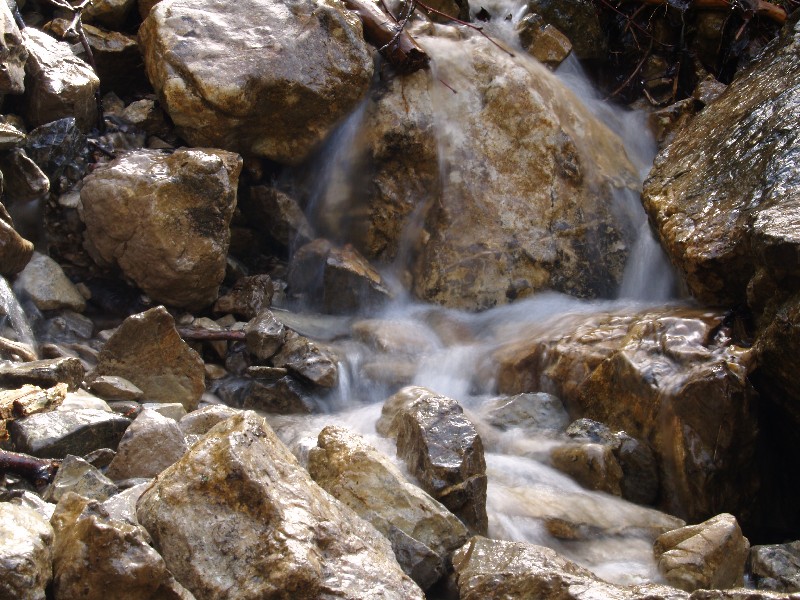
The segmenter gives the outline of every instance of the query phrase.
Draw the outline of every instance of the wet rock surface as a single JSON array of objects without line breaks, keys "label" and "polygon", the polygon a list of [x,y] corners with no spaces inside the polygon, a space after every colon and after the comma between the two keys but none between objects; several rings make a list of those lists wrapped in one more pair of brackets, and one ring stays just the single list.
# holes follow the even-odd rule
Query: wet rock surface
[{"label": "wet rock surface", "polygon": [[15,505],[8,502],[0,502],[0,571],[4,574],[0,579],[0,596],[20,600],[45,600],[45,588],[49,585],[52,576],[52,552],[53,530],[48,521],[31,508]]},{"label": "wet rock surface", "polygon": [[786,544],[764,545],[752,546],[749,559],[751,571],[755,579],[756,587],[760,589],[771,590],[783,592],[800,592],[800,542],[792,542]]}]

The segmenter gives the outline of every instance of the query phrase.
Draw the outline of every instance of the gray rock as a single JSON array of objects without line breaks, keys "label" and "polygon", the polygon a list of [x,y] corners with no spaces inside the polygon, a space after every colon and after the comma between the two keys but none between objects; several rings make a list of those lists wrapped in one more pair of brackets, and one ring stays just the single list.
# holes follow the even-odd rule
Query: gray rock
[{"label": "gray rock", "polygon": [[97,118],[97,108],[94,96],[99,87],[99,80],[89,65],[72,53],[69,43],[57,41],[46,34],[32,28],[26,28],[24,35],[25,43],[29,56],[25,64],[26,80],[25,99],[27,120],[35,127],[65,117],[74,117],[80,130],[87,131],[94,125]]},{"label": "gray rock", "polygon": [[138,501],[137,518],[149,531],[173,575],[197,597],[210,600],[276,597],[288,593],[294,598],[328,600],[373,598],[406,600],[423,598],[422,592],[402,573],[389,544],[373,527],[316,485],[263,419],[248,411],[217,425],[179,461],[162,473]]},{"label": "gray rock", "polygon": [[191,435],[200,436],[205,434],[218,423],[238,414],[239,410],[223,405],[210,405],[193,411],[182,418],[179,422],[179,426],[184,436],[189,436]]},{"label": "gray rock", "polygon": [[100,267],[117,267],[155,301],[196,310],[215,301],[225,272],[225,261],[230,239],[229,226],[236,202],[236,187],[242,163],[240,156],[219,150],[181,149],[171,154],[148,150],[133,151],[95,170],[85,178],[81,193],[86,233],[86,249]]},{"label": "gray rock", "polygon": [[29,158],[23,148],[14,148],[0,156],[0,166],[3,176],[3,192],[10,200],[27,201],[44,197],[50,190],[50,181],[35,162]]},{"label": "gray rock", "polygon": [[5,122],[0,122],[0,150],[8,150],[23,145],[26,139],[26,134],[18,128],[13,123]]},{"label": "gray rock", "polygon": [[800,592],[800,540],[791,543],[770,545],[757,545],[752,547],[750,551],[750,570],[755,580],[756,588],[786,592]]},{"label": "gray rock", "polygon": [[23,37],[7,4],[0,6],[0,30],[2,34],[2,42],[0,42],[0,63],[3,67],[0,71],[0,95],[11,94],[21,94],[24,90],[25,65],[28,55]]},{"label": "gray rock", "polygon": [[229,313],[251,319],[255,318],[264,311],[269,308],[274,294],[274,285],[269,275],[261,274],[239,279],[228,294],[220,297],[214,305],[214,313]]},{"label": "gray rock", "polygon": [[25,384],[37,385],[43,387],[50,387],[60,383],[65,383],[70,390],[75,390],[82,381],[85,374],[84,366],[79,359],[71,357],[48,359],[20,363],[0,362],[0,384],[7,386],[21,386]]},{"label": "gray rock", "polygon": [[[125,522],[131,525],[139,525],[136,515],[136,505],[140,497],[150,485],[151,481],[146,481],[128,488],[109,498],[102,503],[103,508],[108,514],[111,519]],[[143,527],[141,531],[145,534],[149,542],[149,535]]]},{"label": "gray rock", "polygon": [[145,403],[141,408],[151,410],[178,423],[183,417],[187,415],[187,412],[183,405],[179,403]]},{"label": "gray rock", "polygon": [[467,540],[467,530],[456,517],[443,506],[417,487],[409,483],[389,459],[367,444],[360,436],[338,427],[328,426],[319,434],[317,447],[310,450],[308,458],[308,469],[311,476],[321,487],[346,504],[371,523],[390,540],[398,561],[405,571],[422,589],[427,589],[447,571],[450,554]]},{"label": "gray rock", "polygon": [[262,230],[278,245],[286,249],[297,248],[311,241],[314,237],[313,231],[299,205],[291,196],[277,189],[265,186],[253,186],[242,200],[241,207],[244,213],[252,219],[254,228]]},{"label": "gray rock", "polygon": [[26,154],[48,175],[51,191],[55,193],[60,193],[64,192],[84,176],[86,172],[89,154],[87,137],[80,130],[74,116],[68,116],[42,125],[29,132],[25,145]]},{"label": "gray rock", "polygon": [[[42,600],[46,599],[45,590],[52,577],[51,545],[53,540],[53,530],[48,521],[33,509],[6,502],[0,502],[0,571],[3,575],[0,579],[0,597],[17,600]],[[4,2],[2,8],[8,10]]]},{"label": "gray rock", "polygon": [[55,477],[42,496],[48,502],[57,503],[67,492],[74,492],[84,497],[102,502],[119,492],[116,485],[98,469],[84,459],[68,454],[60,465]]},{"label": "gray rock", "polygon": [[437,394],[425,388],[412,386],[403,389],[385,401],[377,427],[379,432],[396,440],[398,456],[406,463],[411,474],[417,478],[424,489],[461,519],[472,531],[486,533],[488,526],[486,507],[487,476],[482,441],[474,426],[463,414],[463,410],[455,400]]},{"label": "gray rock", "polygon": [[23,271],[19,274],[15,283],[15,288],[20,290],[29,296],[38,309],[43,311],[65,309],[81,312],[85,309],[86,301],[75,286],[67,277],[58,263],[46,255],[35,252]]},{"label": "gray rock", "polygon": [[175,420],[160,414],[152,409],[144,408],[126,431],[117,448],[117,453],[106,472],[110,479],[119,480],[154,477],[183,456],[187,448],[182,432]]},{"label": "gray rock", "polygon": [[175,329],[174,320],[164,307],[158,307],[127,318],[104,345],[98,357],[98,363],[90,378],[90,382],[103,375],[114,375],[126,378],[144,392],[144,400],[151,402],[179,402],[189,411],[195,409],[205,388],[203,362],[199,355],[186,344]]},{"label": "gray rock", "polygon": [[0,206],[0,274],[6,276],[15,275],[23,269],[30,259],[34,251],[33,243],[25,239],[14,229],[12,218],[8,213],[4,206]]},{"label": "gray rock", "polygon": [[291,372],[318,386],[326,388],[334,388],[338,383],[338,360],[323,347],[303,336],[290,332],[287,336],[279,352],[272,357],[272,364],[276,367],[286,368]]},{"label": "gray rock", "polygon": [[111,375],[102,375],[93,379],[90,385],[90,389],[96,394],[108,401],[127,400],[140,400],[145,393],[125,378]]},{"label": "gray rock", "polygon": [[569,417],[560,399],[554,395],[543,392],[518,394],[513,396],[500,397],[492,400],[487,408],[486,415],[492,425],[503,430],[514,428],[521,428],[526,430],[559,432],[565,430],[569,422]]},{"label": "gray rock", "polygon": [[71,411],[55,411],[36,414],[11,422],[8,427],[13,443],[18,451],[41,457],[62,458],[69,454],[81,456],[100,448],[116,448],[125,431],[130,423],[128,419],[113,413],[94,409],[83,409]]},{"label": "gray rock", "polygon": [[247,323],[244,328],[247,350],[259,361],[267,360],[277,353],[286,338],[286,330],[282,323],[276,320],[270,310],[263,310]]}]

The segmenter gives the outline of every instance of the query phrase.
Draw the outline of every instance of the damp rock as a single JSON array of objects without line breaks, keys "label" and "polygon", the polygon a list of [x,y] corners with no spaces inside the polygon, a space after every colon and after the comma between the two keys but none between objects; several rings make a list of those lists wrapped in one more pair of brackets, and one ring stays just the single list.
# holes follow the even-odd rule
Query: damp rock
[{"label": "damp rock", "polygon": [[238,410],[234,408],[223,405],[210,405],[193,411],[182,418],[179,422],[179,426],[184,436],[202,436],[218,423],[238,414]]},{"label": "damp rock", "polygon": [[34,247],[32,243],[21,236],[14,228],[12,219],[3,205],[0,204],[0,275],[7,276],[15,275],[23,269],[30,259],[34,251]]},{"label": "damp rock", "polygon": [[707,521],[668,532],[657,538],[654,544],[654,551],[660,571],[671,585],[690,592],[699,589],[722,589],[742,587],[744,570],[750,546],[748,540],[743,536],[735,516],[728,514],[720,514]]},{"label": "damp rock", "polygon": [[749,561],[750,567],[757,588],[782,592],[800,592],[800,541],[782,544],[764,545],[756,545],[751,548]]},{"label": "damp rock", "polygon": [[28,156],[23,148],[15,148],[0,155],[0,167],[3,177],[3,192],[10,200],[24,202],[43,197],[49,192],[50,182],[46,175],[32,159]]},{"label": "damp rock", "polygon": [[262,361],[273,357],[283,345],[286,338],[286,330],[282,323],[276,320],[272,313],[268,310],[264,310],[246,324],[244,328],[247,349],[257,360]]},{"label": "damp rock", "polygon": [[308,387],[290,375],[284,375],[278,378],[244,380],[246,381],[230,380],[222,383],[217,390],[225,402],[233,406],[276,414],[308,414],[317,412],[317,406],[312,400],[312,392]]},{"label": "damp rock", "polygon": [[21,94],[25,89],[25,66],[28,56],[25,40],[17,25],[9,6],[0,6],[0,29],[3,41],[0,45],[0,63],[3,67],[0,73],[0,95],[11,94]]},{"label": "damp rock", "polygon": [[86,306],[86,301],[73,283],[68,278],[59,264],[47,255],[35,252],[25,268],[18,276],[15,283],[15,288],[27,295],[39,310],[45,311],[52,310],[66,309],[82,313]]},{"label": "damp rock", "polygon": [[[222,148],[246,155],[262,156],[286,164],[299,164],[355,106],[367,92],[373,71],[371,53],[363,39],[361,25],[357,17],[339,4],[300,2],[289,12],[279,3],[248,0],[224,7],[210,0],[181,0],[155,6],[138,31],[147,73],[161,102],[183,137],[193,145]],[[266,104],[261,100],[266,97],[272,99]]]},{"label": "damp rock", "polygon": [[266,186],[252,186],[242,199],[241,208],[245,215],[252,221],[254,228],[267,234],[272,242],[282,249],[288,250],[302,246],[314,239],[313,231],[302,209],[293,197],[277,189]]},{"label": "damp rock", "polygon": [[610,446],[593,443],[584,444],[572,444],[559,446],[551,450],[550,457],[555,468],[571,476],[582,485],[588,489],[606,492],[621,497],[621,481],[623,477],[622,469]]},{"label": "damp rock", "polygon": [[205,389],[203,362],[199,355],[186,344],[176,330],[174,320],[164,307],[157,307],[127,318],[108,340],[99,353],[97,366],[89,378],[90,382],[103,375],[114,375],[126,378],[143,391],[143,399],[149,402],[179,402],[189,411],[196,408]]},{"label": "damp rock", "polygon": [[4,573],[0,580],[0,597],[18,600],[46,600],[45,590],[52,578],[52,568],[51,547],[53,539],[53,530],[48,521],[31,508],[0,501],[0,572]]},{"label": "damp rock", "polygon": [[66,116],[36,127],[28,134],[24,147],[27,154],[43,171],[49,178],[52,191],[62,193],[83,177],[86,173],[89,154],[87,136],[81,131],[74,116]]},{"label": "damp rock", "polygon": [[338,360],[326,348],[315,343],[311,340],[291,331],[287,336],[279,352],[271,358],[272,366],[284,368],[317,386],[328,388],[336,387],[338,383]]},{"label": "damp rock", "polygon": [[380,434],[396,439],[398,457],[405,462],[409,470],[420,482],[424,490],[448,508],[472,531],[486,533],[488,526],[486,507],[487,482],[483,443],[474,426],[465,416],[461,407],[456,401],[421,387],[411,386],[403,389],[384,402],[377,428]]},{"label": "damp rock", "polygon": [[133,151],[97,169],[85,179],[81,192],[87,249],[97,265],[107,268],[117,267],[155,301],[192,310],[206,307],[215,300],[225,272],[225,259],[230,239],[229,227],[236,201],[236,187],[242,159],[234,154],[218,150],[182,149],[169,154],[146,150]]},{"label": "damp rock", "polygon": [[569,423],[569,417],[560,399],[554,395],[544,392],[519,394],[512,396],[499,397],[489,402],[485,412],[489,421],[493,426],[503,430],[518,428],[525,430],[559,432],[564,431]]},{"label": "damp rock", "polygon": [[428,327],[413,321],[405,321],[386,319],[364,319],[354,322],[351,329],[353,337],[381,353],[419,357],[440,347],[441,343],[438,337]]},{"label": "damp rock", "polygon": [[[302,590],[303,597],[353,599],[380,597],[384,599],[423,599],[423,593],[399,568],[390,545],[375,528],[317,486],[263,419],[252,412],[244,412],[217,425],[179,461],[160,475],[138,501],[137,518],[150,533],[172,574],[198,598],[251,598],[277,596],[288,590]],[[211,532],[214,544],[206,543]],[[193,548],[190,556],[184,548]]]},{"label": "damp rock", "polygon": [[0,361],[0,384],[7,386],[21,386],[26,384],[37,385],[43,387],[51,387],[59,383],[65,383],[71,391],[77,389],[83,380],[85,373],[85,368],[79,359],[72,357],[38,360],[22,363],[13,363],[5,361]]},{"label": "damp rock", "polygon": [[608,54],[606,36],[595,7],[591,0],[571,0],[567,3],[556,0],[529,0],[527,6],[528,10],[541,16],[545,22],[552,25],[565,35],[572,42],[576,56],[581,60],[592,59],[607,60]]},{"label": "damp rock", "polygon": [[572,50],[572,45],[569,39],[554,26],[549,23],[545,23],[540,14],[528,14],[519,21],[516,27],[521,45],[529,54],[544,64],[553,69],[566,59]]},{"label": "damp rock", "polygon": [[69,44],[57,41],[46,34],[32,28],[26,28],[24,33],[25,43],[29,55],[26,63],[25,114],[27,121],[35,127],[65,117],[73,116],[79,128],[83,131],[88,131],[96,122],[98,116],[95,95],[99,88],[99,79],[88,64],[73,54]]},{"label": "damp rock", "polygon": [[121,28],[130,13],[136,6],[136,0],[96,0],[86,7],[82,13],[83,20],[87,23],[95,23],[116,31]]},{"label": "damp rock", "polygon": [[274,293],[274,286],[271,278],[266,273],[240,278],[229,292],[223,296],[219,297],[214,305],[214,312],[225,314],[229,313],[249,319],[254,319],[263,311],[270,307]]},{"label": "damp rock", "polygon": [[84,497],[93,499],[103,502],[119,491],[116,485],[97,468],[82,458],[68,454],[61,464],[53,480],[43,494],[43,498],[48,502],[57,503],[67,492],[74,492]]}]

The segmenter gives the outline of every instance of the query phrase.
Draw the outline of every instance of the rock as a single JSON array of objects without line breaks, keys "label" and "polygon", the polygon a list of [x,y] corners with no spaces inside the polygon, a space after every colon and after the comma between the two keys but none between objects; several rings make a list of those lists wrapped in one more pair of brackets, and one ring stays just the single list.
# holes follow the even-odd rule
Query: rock
[{"label": "rock", "polygon": [[89,154],[87,137],[82,133],[73,116],[68,116],[39,126],[29,133],[24,147],[27,154],[44,172],[49,178],[51,191],[58,193],[64,192],[83,177],[86,173]]},{"label": "rock", "polygon": [[135,36],[125,34],[117,30],[113,31],[108,31],[86,24],[83,28],[93,54],[101,87],[101,92],[117,91],[131,93],[135,91],[148,89],[147,80],[142,63],[142,57]]},{"label": "rock", "polygon": [[[583,297],[615,295],[636,229],[621,211],[626,190],[637,178],[619,139],[576,103],[564,100],[572,94],[545,67],[529,60],[518,60],[500,52],[479,35],[457,40],[417,34],[416,38],[437,63],[437,74],[459,93],[454,94],[421,73],[387,83],[387,90],[366,108],[363,160],[365,206],[343,207],[357,246],[367,257],[390,261],[400,252],[410,256],[409,272],[416,297],[454,308],[480,311],[548,288]],[[441,118],[459,125],[450,129],[434,127]],[[588,233],[602,230],[601,237]]]},{"label": "rock", "polygon": [[170,155],[148,150],[133,151],[97,169],[85,179],[81,192],[88,250],[93,259],[102,267],[118,267],[155,301],[192,310],[205,307],[215,300],[225,272],[225,259],[230,239],[229,225],[236,202],[236,186],[242,162],[238,156],[224,151],[196,149],[179,149]]},{"label": "rock", "polygon": [[7,423],[11,420],[42,412],[51,411],[64,401],[67,394],[67,384],[58,384],[49,389],[45,390],[37,386],[25,385],[17,389],[0,391],[0,444],[8,440]]},{"label": "rock", "polygon": [[12,220],[4,206],[0,205],[0,275],[7,276],[15,275],[23,269],[30,259],[34,251],[34,247],[32,243],[24,238],[14,229]]},{"label": "rock", "polygon": [[160,100],[183,136],[193,145],[223,148],[247,155],[263,156],[282,163],[295,164],[302,162],[336,124],[351,111],[367,92],[373,72],[371,53],[363,40],[359,18],[339,4],[306,2],[294,4],[289,12],[282,3],[246,0],[224,7],[211,0],[171,0],[152,9],[139,32],[147,73]]},{"label": "rock", "polygon": [[0,150],[9,150],[23,145],[27,137],[25,133],[18,128],[13,123],[5,122],[0,122]]},{"label": "rock", "polygon": [[17,451],[47,458],[62,458],[69,454],[81,456],[100,448],[116,448],[130,422],[127,418],[105,411],[93,409],[81,409],[70,411],[55,411],[37,414],[13,421],[9,425],[9,433]]},{"label": "rock", "polygon": [[282,367],[310,382],[320,387],[331,388],[338,386],[338,359],[322,347],[305,337],[291,332],[286,335],[285,341],[279,352],[272,357],[272,364],[276,367]]},{"label": "rock", "polygon": [[160,0],[139,0],[137,1],[139,13],[143,21],[147,17],[150,11]]},{"label": "rock", "polygon": [[655,539],[654,550],[660,571],[671,585],[690,592],[699,589],[723,589],[743,586],[744,569],[750,546],[748,540],[744,538],[735,517],[729,514],[721,514],[707,521],[668,532]]},{"label": "rock", "polygon": [[421,387],[412,386],[404,388],[385,402],[377,427],[379,432],[396,440],[398,457],[405,462],[411,474],[419,480],[423,488],[456,515],[472,531],[486,533],[488,526],[486,507],[487,477],[482,441],[474,426],[463,414],[463,410],[456,401]]},{"label": "rock", "polygon": [[182,418],[179,422],[179,426],[184,436],[191,436],[189,435],[201,436],[205,434],[214,426],[218,423],[238,414],[239,411],[231,407],[220,405],[210,405],[193,411]]},{"label": "rock", "polygon": [[143,397],[144,392],[129,381],[121,377],[110,375],[104,375],[93,378],[89,389],[107,401],[128,400],[138,400]]},{"label": "rock", "polygon": [[272,242],[286,250],[298,248],[314,239],[314,233],[302,210],[294,198],[283,192],[274,188],[265,186],[252,186],[241,202],[241,209],[250,219],[255,228],[267,234]]},{"label": "rock", "polygon": [[28,157],[23,148],[14,148],[0,156],[0,166],[3,176],[3,192],[11,200],[24,202],[43,197],[49,192],[50,183],[47,177],[35,162]]},{"label": "rock", "polygon": [[181,402],[188,412],[195,409],[205,388],[203,361],[182,339],[175,328],[173,319],[163,306],[127,318],[105,344],[98,357],[98,363],[91,375],[90,382],[102,375],[114,375],[126,378],[143,391],[145,400],[149,402]]},{"label": "rock", "polygon": [[318,487],[309,477],[263,419],[248,411],[217,425],[179,461],[162,473],[138,501],[137,517],[150,533],[174,577],[200,599],[266,598],[289,594],[298,599],[353,599],[372,598],[423,599],[423,593],[400,571],[388,542],[370,525]]},{"label": "rock", "polygon": [[86,306],[86,301],[75,286],[66,276],[58,263],[46,255],[35,252],[23,271],[19,274],[14,286],[29,296],[38,309],[43,311],[52,310],[67,309],[82,312]]},{"label": "rock", "polygon": [[[46,598],[45,591],[52,577],[51,545],[53,538],[53,530],[49,523],[33,509],[5,502],[0,502],[0,572],[4,573],[0,580],[0,597],[18,600],[42,600]],[[7,8],[4,2],[0,8],[5,12]]]},{"label": "rock", "polygon": [[565,430],[569,422],[569,418],[560,399],[554,395],[543,392],[536,393],[526,393],[497,398],[491,401],[486,408],[486,415],[490,424],[502,430],[517,428],[536,431],[548,431],[559,432]]},{"label": "rock", "polygon": [[126,106],[122,113],[124,119],[143,131],[152,136],[168,136],[172,128],[167,122],[166,116],[164,112],[153,99],[147,98],[135,101]]},{"label": "rock", "polygon": [[[139,525],[136,515],[136,505],[140,497],[149,486],[151,482],[147,481],[128,488],[111,497],[102,503],[102,507],[112,519],[125,522],[132,525]],[[144,528],[140,529],[150,542],[149,534]]]},{"label": "rock", "polygon": [[692,97],[698,102],[704,106],[710,103],[720,96],[727,88],[727,85],[720,82],[711,75],[708,75],[698,83],[693,92]]},{"label": "rock", "polygon": [[467,530],[453,514],[417,487],[410,484],[390,460],[370,446],[359,436],[339,427],[328,426],[319,433],[318,445],[309,452],[308,469],[311,476],[321,487],[346,504],[371,523],[391,542],[398,561],[408,575],[423,589],[427,589],[447,571],[451,554],[467,540]]},{"label": "rock", "polygon": [[13,363],[5,361],[0,362],[0,385],[7,386],[21,386],[26,384],[37,385],[43,387],[50,387],[60,383],[66,383],[69,390],[76,390],[83,380],[85,373],[85,369],[79,359],[71,357],[39,360],[22,363]]},{"label": "rock", "polygon": [[97,107],[94,96],[99,87],[99,80],[89,65],[72,53],[69,43],[56,41],[46,34],[32,28],[26,28],[24,36],[26,46],[29,55],[25,67],[26,79],[25,92],[26,118],[34,127],[65,117],[74,117],[79,128],[83,131],[88,131],[97,121]]},{"label": "rock", "polygon": [[796,257],[800,242],[796,234],[796,224],[800,218],[800,185],[794,169],[800,146],[800,134],[794,126],[800,118],[800,87],[796,83],[800,77],[800,24],[791,20],[777,44],[752,67],[744,72],[728,86],[727,90],[695,117],[658,156],[644,186],[643,202],[658,235],[672,262],[682,273],[693,295],[702,303],[723,306],[743,305],[748,301],[747,287],[760,269],[796,288],[789,280],[798,273]]},{"label": "rock", "polygon": [[126,431],[117,448],[117,453],[106,472],[108,477],[116,481],[134,478],[152,478],[181,458],[187,450],[183,435],[176,421],[153,410],[144,408]]},{"label": "rock", "polygon": [[688,594],[666,586],[654,585],[621,586],[608,583],[549,548],[525,543],[493,540],[475,536],[453,556],[453,563],[456,574],[460,600],[491,600],[505,598],[535,598],[539,600],[587,600],[591,598],[603,598],[609,600],[634,600],[644,598],[655,600],[669,600],[688,599]]},{"label": "rock", "polygon": [[351,327],[353,337],[380,352],[394,355],[404,355],[418,358],[423,354],[431,352],[441,346],[439,338],[428,328],[414,321],[405,321],[386,319],[364,319],[355,322]]},{"label": "rock", "polygon": [[11,499],[9,503],[19,506],[32,509],[42,517],[49,523],[49,521],[56,506],[43,500],[40,496],[33,492],[25,490]]},{"label": "rock", "polygon": [[784,592],[800,592],[800,542],[796,541],[790,543],[782,544],[753,546],[750,551],[750,570],[755,580],[756,588]]},{"label": "rock", "polygon": [[269,275],[260,274],[254,276],[244,277],[238,280],[229,293],[217,299],[213,309],[215,313],[229,313],[244,317],[248,319],[253,319],[270,307],[274,293],[273,283]]},{"label": "rock", "polygon": [[179,422],[183,417],[187,415],[187,412],[182,404],[178,403],[146,403],[141,407],[144,409],[148,409],[176,422]]},{"label": "rock", "polygon": [[293,256],[288,277],[289,288],[295,294],[302,294],[311,305],[327,313],[338,314],[348,313],[357,309],[366,310],[373,309],[390,298],[390,294],[379,273],[370,265],[368,261],[349,244],[341,248],[335,246],[327,240],[320,238],[298,249]]},{"label": "rock", "polygon": [[111,519],[100,503],[71,493],[63,497],[57,506],[51,522],[55,531],[55,542],[53,548],[53,593],[56,600],[79,598],[90,600],[106,598],[116,598],[122,600],[135,600],[153,598],[159,587],[168,582],[170,577],[163,560],[154,549],[149,546],[138,528],[125,522]]},{"label": "rock", "polygon": [[565,60],[572,50],[572,45],[569,39],[554,26],[545,22],[541,15],[535,14],[528,14],[519,21],[516,27],[522,47],[532,56],[544,64],[554,69]]},{"label": "rock", "polygon": [[618,496],[622,496],[621,485],[623,471],[610,446],[593,443],[561,445],[551,450],[550,457],[555,468],[571,476],[583,486],[589,489],[606,492]]},{"label": "rock", "polygon": [[[722,327],[723,315],[709,311],[688,311],[684,309],[664,309],[631,315],[605,314],[561,318],[543,334],[520,334],[517,340],[507,343],[494,355],[498,363],[498,389],[505,394],[544,390],[555,392],[564,402],[571,415],[592,418],[647,443],[656,455],[660,478],[659,507],[667,512],[694,520],[706,519],[726,509],[746,518],[753,509],[752,501],[758,476],[754,460],[754,445],[756,437],[755,394],[746,376],[752,367],[752,353],[732,343]],[[701,479],[695,475],[700,472],[707,474]]]},{"label": "rock", "polygon": [[88,5],[82,13],[83,20],[87,23],[96,23],[113,30],[120,29],[130,12],[136,4],[136,0],[95,0],[92,4]]},{"label": "rock", "polygon": [[84,497],[93,499],[102,502],[119,492],[117,486],[98,469],[80,457],[68,454],[64,459],[59,468],[54,479],[45,491],[43,497],[47,502],[57,503],[67,492],[74,492]]},{"label": "rock", "polygon": [[608,54],[606,36],[595,7],[590,0],[570,0],[566,2],[554,0],[529,0],[527,6],[528,10],[542,16],[545,22],[552,25],[565,35],[572,42],[576,56],[581,60],[592,59],[607,60]]},{"label": "rock", "polygon": [[21,94],[25,89],[24,81],[25,75],[25,66],[28,54],[24,37],[21,33],[7,4],[0,7],[0,31],[2,31],[2,42],[0,46],[0,63],[4,67],[0,71],[0,96],[7,94]]},{"label": "rock", "polygon": [[247,351],[260,361],[266,360],[272,357],[282,346],[286,337],[286,331],[282,323],[278,322],[269,310],[264,310],[246,324],[244,328]]},{"label": "rock", "polygon": [[307,414],[318,412],[318,405],[313,401],[311,391],[292,376],[285,375],[275,379],[252,380],[231,390],[233,402],[227,402],[246,409],[259,410],[275,414]]}]

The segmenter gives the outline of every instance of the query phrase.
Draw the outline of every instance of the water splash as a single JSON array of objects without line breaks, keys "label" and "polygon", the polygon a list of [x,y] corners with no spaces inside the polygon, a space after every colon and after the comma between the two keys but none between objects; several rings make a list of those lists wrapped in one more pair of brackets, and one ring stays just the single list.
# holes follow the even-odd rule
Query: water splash
[{"label": "water splash", "polygon": [[0,276],[0,308],[7,318],[17,337],[18,341],[30,347],[34,353],[36,353],[37,345],[33,332],[26,315],[13,291],[4,277]]}]

